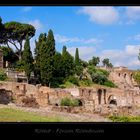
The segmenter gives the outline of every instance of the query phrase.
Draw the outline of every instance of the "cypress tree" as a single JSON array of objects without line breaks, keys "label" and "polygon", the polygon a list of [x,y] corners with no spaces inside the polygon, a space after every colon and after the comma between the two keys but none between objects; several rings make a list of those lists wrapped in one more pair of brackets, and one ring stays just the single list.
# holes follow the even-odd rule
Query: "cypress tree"
[{"label": "cypress tree", "polygon": [[41,46],[43,41],[46,41],[47,37],[46,39],[46,34],[44,33],[45,34],[41,33],[37,42],[35,39],[35,51],[34,49],[35,55],[35,67],[34,74],[35,74],[37,79],[39,83],[41,82],[41,78],[40,67],[40,62],[41,50]]},{"label": "cypress tree", "polygon": [[49,53],[49,56],[52,57],[55,55],[55,41],[53,33],[54,32],[50,29],[48,33],[47,40],[46,39],[49,51],[50,55]]},{"label": "cypress tree", "polygon": [[25,73],[27,77],[27,82],[29,82],[31,74],[31,73],[33,70],[33,60],[32,53],[30,49],[30,42],[28,38],[27,37],[24,45],[24,49],[22,58],[24,66]]},{"label": "cypress tree", "polygon": [[63,60],[63,70],[64,76],[65,78],[69,77],[69,76],[74,74],[74,65],[75,67],[74,63],[74,59],[71,55],[67,50],[66,46],[63,46],[62,54]]},{"label": "cypress tree", "polygon": [[42,42],[40,48],[41,46],[40,51],[40,66],[41,82],[42,84],[50,87],[53,81],[53,75],[54,67],[54,63],[55,47],[55,42],[52,30],[49,30],[47,38],[44,38]]},{"label": "cypress tree", "polygon": [[75,62],[76,66],[79,66],[80,64],[79,53],[78,48],[76,48],[75,57]]},{"label": "cypress tree", "polygon": [[66,46],[63,46],[62,52],[62,56],[64,56],[66,54],[67,50]]}]

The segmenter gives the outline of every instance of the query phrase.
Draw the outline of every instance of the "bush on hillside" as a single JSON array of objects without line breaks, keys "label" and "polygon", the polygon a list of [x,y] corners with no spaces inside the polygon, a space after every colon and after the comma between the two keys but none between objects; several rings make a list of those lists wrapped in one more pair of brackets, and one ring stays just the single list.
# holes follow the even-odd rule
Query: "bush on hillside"
[{"label": "bush on hillside", "polygon": [[109,87],[113,87],[113,88],[117,87],[112,81],[108,80],[104,82],[104,85]]},{"label": "bush on hillside", "polygon": [[0,69],[0,81],[5,81],[7,78],[7,76],[4,70],[2,69]]},{"label": "bush on hillside", "polygon": [[73,76],[68,76],[70,77],[66,80],[69,82],[78,86],[79,86],[79,82],[78,78],[77,78]]},{"label": "bush on hillside", "polygon": [[60,105],[63,106],[80,106],[80,100],[76,99],[71,99],[66,97],[62,99],[61,98],[61,102]]}]

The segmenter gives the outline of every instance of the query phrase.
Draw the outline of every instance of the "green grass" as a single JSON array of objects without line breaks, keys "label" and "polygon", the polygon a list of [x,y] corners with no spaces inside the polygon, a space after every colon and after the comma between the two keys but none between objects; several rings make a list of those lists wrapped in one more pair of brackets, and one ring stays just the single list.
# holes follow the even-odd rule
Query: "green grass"
[{"label": "green grass", "polygon": [[68,82],[64,82],[66,83],[60,85],[59,87],[62,88],[69,88],[78,87],[78,86],[72,83],[67,81]]},{"label": "green grass", "polygon": [[64,119],[57,117],[49,117],[37,115],[38,114],[23,111],[9,108],[1,108],[0,111],[0,122],[60,122],[65,121]]},{"label": "green grass", "polygon": [[114,122],[140,122],[140,116],[135,116],[137,117],[131,116],[117,116],[119,117],[114,116],[110,116],[109,119],[110,119]]}]

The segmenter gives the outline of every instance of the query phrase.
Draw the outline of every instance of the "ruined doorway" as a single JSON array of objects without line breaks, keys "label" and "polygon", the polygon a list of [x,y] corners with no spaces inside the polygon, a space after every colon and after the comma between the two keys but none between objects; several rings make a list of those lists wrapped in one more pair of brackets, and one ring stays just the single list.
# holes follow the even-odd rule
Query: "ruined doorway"
[{"label": "ruined doorway", "polygon": [[126,74],[125,72],[124,77],[126,80]]},{"label": "ruined doorway", "polygon": [[109,105],[113,105],[117,106],[117,104],[116,97],[112,95],[110,97],[109,95],[108,102]]},{"label": "ruined doorway", "polygon": [[106,89],[102,90],[104,91],[104,104],[106,104]]},{"label": "ruined doorway", "polygon": [[98,95],[98,104],[101,104],[102,90],[100,88],[97,93]]},{"label": "ruined doorway", "polygon": [[111,105],[113,105],[117,106],[117,104],[116,100],[112,100],[108,103]]}]

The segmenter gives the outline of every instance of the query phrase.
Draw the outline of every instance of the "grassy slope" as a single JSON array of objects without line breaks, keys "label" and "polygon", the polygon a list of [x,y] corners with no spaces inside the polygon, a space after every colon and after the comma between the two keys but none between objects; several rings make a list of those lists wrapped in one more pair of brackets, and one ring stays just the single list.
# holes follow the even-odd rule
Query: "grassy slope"
[{"label": "grassy slope", "polygon": [[108,118],[110,119],[114,122],[140,122],[140,116],[133,117],[131,116],[120,116],[118,117],[112,116]]},{"label": "grassy slope", "polygon": [[53,118],[42,116],[37,115],[33,113],[26,112],[19,110],[8,108],[0,108],[0,122],[60,122],[65,121],[60,118],[54,118],[53,116]]}]

